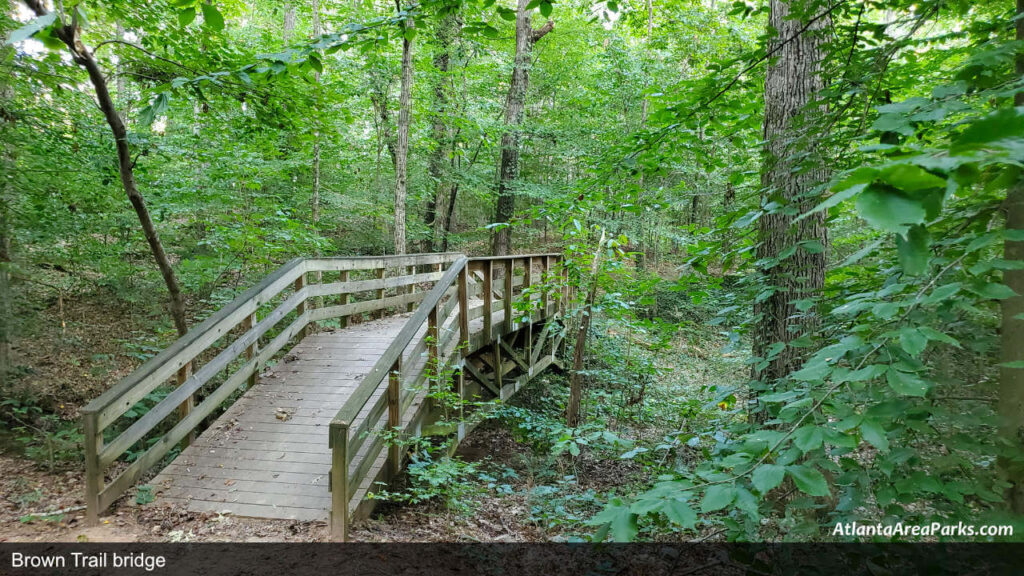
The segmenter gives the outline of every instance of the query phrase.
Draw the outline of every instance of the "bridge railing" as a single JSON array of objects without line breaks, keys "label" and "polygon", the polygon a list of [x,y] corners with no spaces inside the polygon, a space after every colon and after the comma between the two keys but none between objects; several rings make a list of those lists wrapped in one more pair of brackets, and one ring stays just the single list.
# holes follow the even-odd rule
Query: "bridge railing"
[{"label": "bridge railing", "polygon": [[[357,494],[384,451],[389,429],[406,435],[417,430],[430,407],[420,392],[429,379],[437,380],[445,372],[441,367],[519,329],[531,330],[534,323],[548,316],[566,301],[559,253],[476,258],[461,257],[454,261],[421,300],[414,313],[339,411],[330,424],[329,445],[332,451],[330,478],[331,502],[331,538],[346,541],[353,514],[360,499]],[[396,443],[392,442],[382,474],[386,477],[399,473],[404,456]],[[465,399],[462,374],[460,370],[454,382],[456,396]],[[419,396],[421,402],[416,413],[403,418]],[[479,329],[471,331],[471,322],[481,318]],[[465,430],[460,426],[458,433],[461,438]]]},{"label": "bridge railing", "polygon": [[291,342],[303,338],[312,323],[334,321],[344,326],[350,317],[369,314],[383,315],[387,309],[411,309],[429,293],[416,287],[433,284],[445,275],[445,267],[466,257],[455,253],[395,256],[318,258],[292,260],[202,322],[82,409],[85,439],[87,520],[91,523],[177,446],[187,443],[222,406],[236,399],[244,384],[254,385],[259,371]]}]

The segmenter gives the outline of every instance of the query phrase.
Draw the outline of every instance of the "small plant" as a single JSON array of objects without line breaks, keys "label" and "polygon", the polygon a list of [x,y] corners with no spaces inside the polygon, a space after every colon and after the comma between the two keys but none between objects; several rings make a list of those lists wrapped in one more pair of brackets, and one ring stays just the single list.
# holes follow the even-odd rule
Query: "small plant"
[{"label": "small plant", "polygon": [[47,413],[35,403],[12,399],[7,399],[0,402],[0,407],[4,408],[7,418],[17,424],[11,428],[17,435],[16,440],[23,446],[25,457],[45,463],[50,471],[54,470],[59,462],[73,462],[81,459],[81,448],[84,437],[76,423],[64,420],[55,414]]}]

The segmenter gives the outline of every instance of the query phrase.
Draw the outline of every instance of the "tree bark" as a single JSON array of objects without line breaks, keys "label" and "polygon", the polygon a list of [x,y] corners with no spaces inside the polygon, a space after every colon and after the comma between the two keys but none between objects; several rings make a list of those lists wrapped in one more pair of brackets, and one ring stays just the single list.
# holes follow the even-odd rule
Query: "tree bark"
[{"label": "tree bark", "polygon": [[790,16],[790,5],[782,0],[771,0],[769,28],[777,31],[771,42],[782,43],[767,70],[765,84],[764,141],[763,162],[761,180],[765,191],[764,203],[775,202],[794,210],[772,210],[759,220],[758,260],[776,260],[782,251],[804,241],[817,240],[824,249],[815,253],[800,248],[790,257],[764,267],[765,285],[775,290],[769,297],[754,307],[756,323],[753,344],[754,357],[765,358],[774,343],[786,343],[787,347],[758,371],[756,364],[753,373],[754,379],[770,384],[792,372],[801,363],[803,355],[788,343],[815,328],[814,308],[802,313],[797,310],[794,301],[820,295],[824,282],[827,235],[824,212],[819,212],[795,223],[796,214],[806,213],[818,203],[813,189],[828,177],[824,161],[811,138],[815,131],[807,128],[822,111],[805,108],[825,86],[819,70],[823,57],[822,30],[830,25],[827,18],[819,19],[802,33],[804,22]]},{"label": "tree bark", "polygon": [[[311,219],[315,227],[319,222],[321,178],[320,170],[321,158],[321,147],[320,140],[321,136],[320,83],[321,76],[319,71],[314,71],[315,92],[316,94],[314,108],[314,135],[312,167]],[[316,38],[323,33],[319,11],[320,7],[320,0],[312,0],[312,20],[313,34]]]},{"label": "tree bark", "polygon": [[[1024,314],[1024,270],[1005,270],[1003,279],[1004,283],[1016,292],[1017,296],[1001,300],[1002,323],[1001,328],[1001,359],[1004,365],[1000,367],[1000,380],[998,410],[1000,437],[1018,452],[1024,448],[1024,369],[1008,367],[1005,363],[1024,361],[1024,322],[1019,315]],[[1003,458],[1000,462],[1000,472],[1004,479],[1010,483],[1006,496],[1009,508],[1015,513],[1024,514],[1024,465]],[[1007,230],[1024,230],[1024,180],[1019,180],[1008,192],[1005,204]],[[1024,242],[1006,239],[1004,245],[1004,259],[1008,261],[1024,261]],[[1017,75],[1024,75],[1024,51],[1016,55],[1015,67]],[[1017,17],[1015,38],[1019,41],[1024,40],[1024,19]],[[1016,93],[1014,106],[1024,106],[1024,93]],[[1024,15],[1024,0],[1016,0],[1017,16]]]},{"label": "tree bark", "polygon": [[[137,216],[154,258],[167,287],[170,299],[170,312],[177,331],[182,336],[188,331],[183,297],[175,273],[156,230],[143,197],[139,191],[134,176],[134,162],[131,158],[126,127],[114,104],[106,79],[92,54],[80,39],[80,29],[77,22],[77,16],[73,16],[70,24],[60,24],[56,30],[56,35],[68,48],[75,63],[85,69],[94,88],[98,104],[114,137],[120,177],[126,194]],[[40,17],[48,13],[41,0],[26,0],[26,4]]]},{"label": "tree bark", "polygon": [[[3,176],[0,185],[0,387],[4,386],[12,366],[13,315],[12,296],[10,283],[12,262],[10,230],[11,230],[10,215],[15,190],[12,179],[16,169],[15,147],[13,143],[12,134],[16,117],[13,110],[13,88],[10,74],[2,74],[0,78],[0,172]],[[6,65],[14,56],[14,48],[10,45],[0,46],[0,65]],[[0,30],[0,34],[6,35],[6,30]]]},{"label": "tree bark", "polygon": [[531,24],[530,11],[526,9],[530,0],[519,0],[517,5],[515,54],[512,75],[506,101],[504,118],[505,130],[501,142],[501,151],[498,167],[498,192],[494,222],[505,225],[494,231],[492,242],[492,254],[497,255],[505,255],[509,253],[511,241],[511,228],[507,225],[512,219],[515,211],[516,181],[519,175],[520,138],[520,130],[525,114],[525,100],[529,82],[530,58],[534,44],[553,29],[553,21],[548,21],[541,29],[534,30]]},{"label": "tree bark", "polygon": [[451,97],[448,73],[450,68],[451,51],[461,27],[458,17],[454,13],[443,16],[436,28],[437,51],[432,62],[438,75],[433,88],[434,98],[431,123],[434,148],[429,158],[428,173],[435,187],[434,194],[428,198],[424,213],[423,222],[430,235],[424,240],[422,252],[438,251],[442,244],[441,239],[445,232],[448,213],[445,205],[453,185],[447,167],[447,161],[452,152],[452,131],[447,119]]},{"label": "tree bark", "polygon": [[[405,254],[407,250],[406,241],[407,166],[408,160],[411,95],[411,87],[413,78],[412,61],[412,43],[408,36],[403,35],[403,46],[401,66],[401,79],[395,162],[396,179],[394,197],[394,246],[395,254]],[[412,18],[407,18],[404,24],[403,31],[408,31],[414,29],[414,22]],[[396,7],[400,12],[401,6],[400,1],[396,0]]]},{"label": "tree bark", "polygon": [[581,422],[581,409],[583,385],[583,374],[586,342],[591,322],[593,304],[595,300],[604,249],[605,234],[603,230],[591,267],[591,282],[581,314],[580,326],[577,332],[573,353],[573,366],[570,378],[570,391],[566,414],[567,427],[577,427]]}]

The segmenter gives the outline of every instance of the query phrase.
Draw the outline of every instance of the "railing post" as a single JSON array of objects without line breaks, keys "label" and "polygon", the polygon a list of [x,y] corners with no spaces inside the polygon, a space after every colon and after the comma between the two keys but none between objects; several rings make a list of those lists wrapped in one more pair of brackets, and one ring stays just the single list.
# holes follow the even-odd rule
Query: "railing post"
[{"label": "railing post", "polygon": [[463,349],[462,354],[465,355],[465,349],[469,344],[470,335],[469,330],[468,284],[468,264],[459,272],[458,281],[458,290],[457,295],[459,303],[459,315],[460,345]]},{"label": "railing post", "polygon": [[483,331],[488,342],[492,337],[492,284],[493,268],[491,259],[482,261],[483,283],[482,289],[483,293]]},{"label": "railing post", "polygon": [[[339,295],[339,305],[346,305],[350,303],[350,293],[346,292]],[[339,280],[340,283],[347,283],[349,280],[349,270],[340,271]],[[346,315],[339,318],[339,324],[341,328],[348,328],[348,315]]]},{"label": "railing post", "polygon": [[[401,424],[400,393],[402,359],[400,355],[391,368],[389,376],[387,395],[388,409],[388,424],[394,434],[397,434]],[[401,449],[395,436],[389,449],[389,461],[393,478],[397,476],[401,468]]]},{"label": "railing post", "polygon": [[99,466],[99,454],[102,449],[103,443],[102,431],[98,430],[98,413],[92,412],[83,415],[83,420],[86,467],[86,511],[87,525],[92,526],[98,525],[99,510],[99,494],[103,484],[103,472]]},{"label": "railing post", "polygon": [[[386,278],[386,263],[382,263],[382,267],[376,270],[376,278],[382,281]],[[376,291],[376,300],[383,301],[385,297],[385,290],[382,283],[381,288]],[[386,311],[381,303],[382,307],[376,311],[375,315],[378,320],[384,317]]]},{"label": "railing post", "polygon": [[[258,338],[251,345],[246,348],[245,354],[246,360],[252,360],[258,352],[259,348]],[[253,372],[248,379],[250,389],[258,383],[258,377],[260,368],[258,364],[253,368]],[[244,331],[247,332],[251,330],[255,324],[255,313],[248,315],[243,324]]]},{"label": "railing post", "polygon": [[[417,267],[414,265],[406,268],[407,272],[406,273],[410,275],[415,275],[417,271]],[[406,307],[406,312],[413,312],[415,308],[415,302],[409,302]],[[408,294],[415,294],[416,290],[416,283],[409,284],[409,289]]]},{"label": "railing post", "polygon": [[542,315],[545,319],[548,314],[549,301],[548,288],[549,277],[551,265],[551,256],[543,256],[542,265],[542,281],[545,285],[541,295],[542,309]]},{"label": "railing post", "polygon": [[[301,291],[305,286],[305,273],[303,273],[295,280],[294,287],[294,291],[297,292]],[[306,311],[307,306],[304,299],[296,308],[297,314],[299,316],[303,315]],[[308,333],[307,326],[301,329],[298,336],[299,340],[305,338]]]},{"label": "railing post", "polygon": [[[194,407],[195,403],[194,395],[190,395],[178,408],[179,421],[185,419]],[[191,360],[178,370],[176,377],[177,386],[181,386],[191,376],[192,370]],[[194,442],[195,436],[194,431],[190,431],[188,435],[184,438],[180,444],[180,448],[183,450]]]},{"label": "railing post", "polygon": [[427,337],[430,339],[428,345],[428,362],[434,371],[434,379],[439,382],[441,374],[440,357],[439,350],[438,305],[434,305],[430,310],[428,316],[428,326]]},{"label": "railing post", "polygon": [[[460,340],[460,357],[464,365],[466,360],[470,337],[469,326],[468,287],[468,261],[459,273],[458,280],[459,318]],[[462,402],[464,399],[464,391],[465,371],[464,367],[460,369],[456,382],[456,393],[459,400],[459,405],[460,421],[462,416]]]},{"label": "railing post", "polygon": [[[533,275],[532,271],[533,265],[533,258],[528,256],[525,260],[524,283],[524,291],[528,296],[526,304],[526,317],[527,321],[526,326],[526,337],[525,356],[528,361],[532,357],[533,335],[533,299],[528,290],[532,288],[533,282]],[[528,373],[531,377],[533,374],[533,366],[530,364]]]},{"label": "railing post", "polygon": [[505,260],[504,297],[503,301],[504,317],[504,324],[503,335],[511,332],[513,328],[513,317],[512,298],[514,283],[514,259],[509,258]]},{"label": "railing post", "polygon": [[330,425],[329,436],[332,452],[332,461],[330,473],[330,484],[332,505],[330,517],[330,525],[331,541],[346,541],[348,537],[349,521],[348,458],[348,440],[349,424],[341,422],[332,422]]}]

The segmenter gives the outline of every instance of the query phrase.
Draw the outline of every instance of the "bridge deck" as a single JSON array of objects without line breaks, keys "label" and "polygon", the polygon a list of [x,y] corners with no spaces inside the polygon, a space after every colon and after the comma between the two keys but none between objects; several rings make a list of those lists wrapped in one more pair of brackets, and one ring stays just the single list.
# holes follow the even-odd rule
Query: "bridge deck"
[{"label": "bridge deck", "polygon": [[[258,384],[249,390],[151,482],[157,495],[156,503],[167,502],[195,511],[227,511],[240,516],[304,520],[327,520],[331,504],[328,482],[331,459],[328,437],[329,423],[406,322],[408,315],[399,315],[356,325],[349,328],[307,336],[281,361],[263,373]],[[354,506],[361,501],[386,459],[384,450],[351,501]],[[421,391],[406,414],[406,419],[414,414],[424,397]],[[366,418],[370,402],[355,424]],[[386,390],[383,386],[374,394],[375,399]],[[426,335],[422,329],[414,343]]]}]

